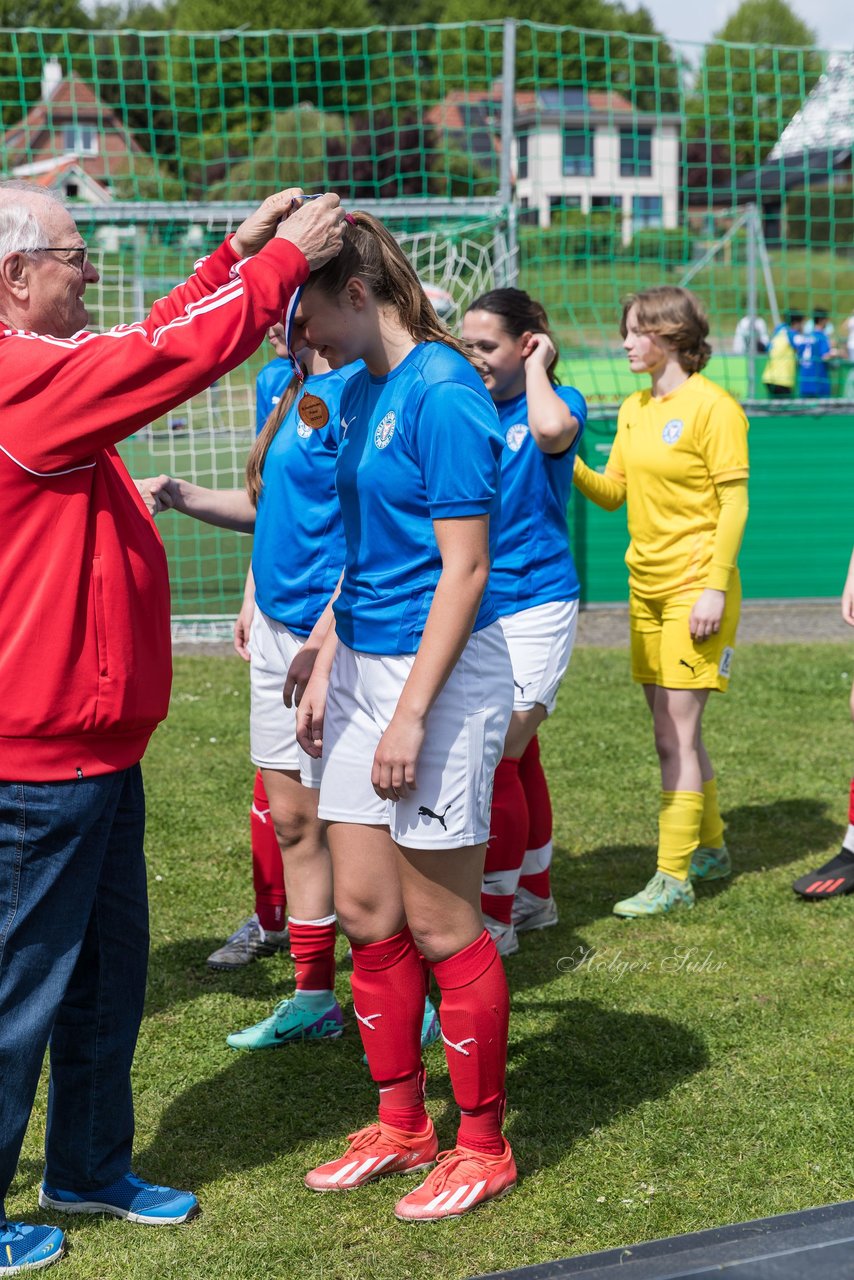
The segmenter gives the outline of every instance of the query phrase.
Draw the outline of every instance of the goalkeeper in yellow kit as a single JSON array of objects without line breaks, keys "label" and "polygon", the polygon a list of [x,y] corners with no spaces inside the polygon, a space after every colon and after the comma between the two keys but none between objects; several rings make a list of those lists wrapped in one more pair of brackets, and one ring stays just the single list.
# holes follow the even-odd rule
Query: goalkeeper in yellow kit
[{"label": "goalkeeper in yellow kit", "polygon": [[695,902],[691,879],[722,879],[731,871],[718,804],[714,771],[702,740],[702,717],[710,689],[724,692],[729,682],[741,597],[737,560],[748,511],[747,420],[740,406],[722,389],[700,374],[709,357],[708,322],[698,299],[684,289],[667,286],[641,291],[624,304],[621,331],[632,372],[650,374],[651,388],[632,394],[620,408],[616,438],[604,474],[591,471],[579,458],[573,480],[583,494],[610,511],[627,501],[630,544],[625,560],[629,569],[632,676],[643,688],[652,716],[662,781],[657,871],[644,889],[613,907],[616,915],[629,918],[660,914]]}]

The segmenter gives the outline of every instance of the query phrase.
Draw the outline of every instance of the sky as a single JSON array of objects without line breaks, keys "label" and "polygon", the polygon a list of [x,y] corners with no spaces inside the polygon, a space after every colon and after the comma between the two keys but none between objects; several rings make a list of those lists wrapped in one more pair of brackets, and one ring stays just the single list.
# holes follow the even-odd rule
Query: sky
[{"label": "sky", "polygon": [[[657,27],[672,41],[687,40],[703,42],[709,40],[738,7],[739,0],[711,0],[704,4],[686,4],[684,0],[644,0],[645,6],[652,14]],[[850,0],[790,0],[790,5],[801,19],[817,32],[819,48],[851,50],[854,46],[854,6]]]}]

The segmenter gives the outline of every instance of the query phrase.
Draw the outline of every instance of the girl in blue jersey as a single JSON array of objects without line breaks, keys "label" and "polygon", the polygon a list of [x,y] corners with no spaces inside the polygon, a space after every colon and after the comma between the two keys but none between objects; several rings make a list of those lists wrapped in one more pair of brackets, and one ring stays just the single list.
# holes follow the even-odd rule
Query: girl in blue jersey
[{"label": "girl in blue jersey", "polygon": [[390,234],[370,216],[357,212],[336,262],[310,277],[295,317],[306,341],[335,367],[361,357],[367,367],[350,380],[341,401],[341,441],[336,472],[346,543],[345,568],[330,630],[300,705],[297,736],[310,753],[324,753],[319,815],[328,820],[337,914],[352,946],[354,1006],[371,1072],[380,1089],[379,1122],[352,1134],[345,1154],[308,1173],[307,1186],[318,1191],[349,1190],[389,1174],[427,1169],[437,1157],[437,1138],[425,1110],[419,1037],[423,1000],[421,956],[425,957],[442,993],[440,1020],[454,1095],[463,1112],[456,1145],[421,1184],[400,1199],[394,1212],[403,1219],[432,1219],[464,1213],[512,1188],[517,1177],[512,1154],[502,1134],[508,999],[503,967],[481,917],[480,893],[493,773],[501,752],[512,705],[512,674],[507,647],[486,583],[498,526],[501,440],[494,406],[465,349],[439,323],[411,266]]},{"label": "girl in blue jersey", "polygon": [[[334,995],[335,925],[329,852],[317,811],[320,764],[297,748],[295,713],[282,703],[283,686],[303,681],[331,618],[327,604],[336,586],[344,557],[343,533],[333,478],[339,438],[338,402],[357,365],[334,370],[314,352],[302,353],[309,375],[303,385],[295,376],[274,404],[268,384],[262,390],[272,409],[250,452],[246,470],[247,482],[244,490],[213,490],[165,476],[144,483],[160,510],[172,508],[219,527],[255,532],[246,602],[237,627],[242,636],[248,631],[251,697],[250,732],[252,760],[260,769],[283,859],[290,911],[289,932],[296,977],[295,996],[280,1002],[270,1017],[227,1038],[233,1048],[278,1047],[292,1041],[341,1036],[342,1014]],[[299,400],[305,392],[321,398],[328,412],[328,422],[317,430],[309,427],[299,415]]]},{"label": "girl in blue jersey", "polygon": [[502,758],[496,770],[491,825],[484,877],[482,904],[486,924],[502,956],[518,951],[517,932],[555,925],[558,917],[548,878],[552,853],[552,813],[547,783],[540,761],[537,728],[555,707],[557,692],[571,656],[576,627],[580,585],[568,542],[567,517],[575,459],[587,414],[585,399],[575,388],[556,385],[557,350],[544,308],[519,289],[507,288],[490,291],[472,303],[463,320],[463,335],[486,366],[486,383],[497,409],[506,446],[502,456],[502,499],[501,526],[489,584],[512,658],[515,702]]}]

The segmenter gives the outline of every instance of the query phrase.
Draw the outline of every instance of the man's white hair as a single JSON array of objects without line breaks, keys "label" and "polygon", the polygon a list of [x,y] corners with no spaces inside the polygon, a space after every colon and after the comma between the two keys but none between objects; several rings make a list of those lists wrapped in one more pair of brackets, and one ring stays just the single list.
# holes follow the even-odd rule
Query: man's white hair
[{"label": "man's white hair", "polygon": [[0,182],[0,259],[9,253],[31,251],[49,247],[50,237],[39,215],[39,205],[59,205],[64,208],[64,202],[54,193],[22,180],[8,180]]}]

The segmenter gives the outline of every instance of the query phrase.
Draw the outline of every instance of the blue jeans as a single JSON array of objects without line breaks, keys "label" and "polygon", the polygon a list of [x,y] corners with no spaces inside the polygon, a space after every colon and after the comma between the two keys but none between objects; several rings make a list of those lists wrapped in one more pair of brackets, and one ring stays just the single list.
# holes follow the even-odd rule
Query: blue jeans
[{"label": "blue jeans", "polygon": [[5,1222],[3,1200],[12,1181],[32,1107],[46,1047],[50,1044],[50,1080],[46,1145],[46,1181],[61,1188],[90,1192],[108,1185],[130,1169],[134,1126],[130,1071],[143,1009],[148,953],[148,908],[143,846],[145,808],[141,769],[139,765],[117,773],[59,783],[0,783],[0,1224]]}]

